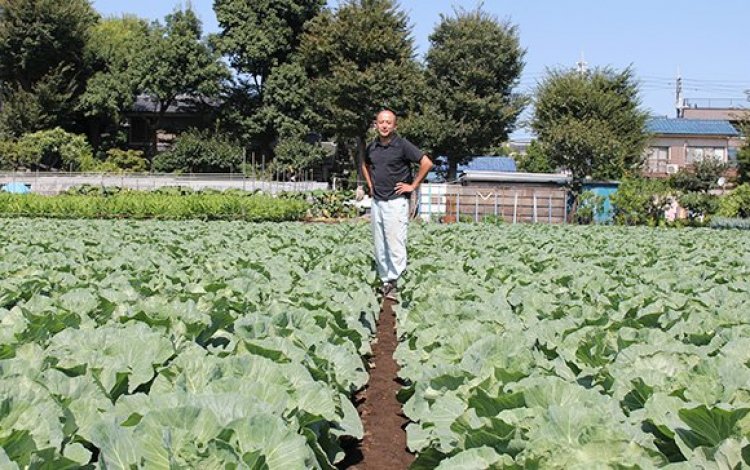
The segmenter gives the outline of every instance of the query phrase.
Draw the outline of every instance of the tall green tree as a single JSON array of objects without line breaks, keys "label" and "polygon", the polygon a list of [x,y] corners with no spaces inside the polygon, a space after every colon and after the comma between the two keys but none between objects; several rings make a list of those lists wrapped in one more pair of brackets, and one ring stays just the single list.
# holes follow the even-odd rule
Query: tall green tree
[{"label": "tall green tree", "polygon": [[17,136],[25,132],[62,125],[69,129],[74,126],[73,112],[76,100],[82,91],[88,75],[84,57],[84,51],[90,29],[98,20],[98,16],[87,0],[0,0],[0,99],[4,104],[0,117],[0,132]]},{"label": "tall green tree", "polygon": [[217,50],[227,57],[231,66],[238,72],[237,82],[232,93],[231,108],[224,121],[236,123],[245,140],[252,142],[269,157],[274,153],[275,144],[288,140],[302,141],[310,132],[311,98],[306,73],[299,65],[296,55],[305,24],[319,13],[325,4],[325,0],[215,0],[214,7],[221,30],[212,40]]},{"label": "tall green tree", "polygon": [[645,128],[647,113],[640,108],[638,85],[630,68],[618,71],[608,68],[599,68],[583,73],[573,70],[550,70],[539,85],[536,94],[535,110],[531,125],[536,134],[544,152],[555,166],[569,170],[577,184],[588,176],[597,179],[616,179],[639,173],[643,162],[643,152],[647,139]]},{"label": "tall green tree", "polygon": [[413,108],[420,77],[420,69],[414,58],[414,47],[407,15],[391,0],[345,0],[334,10],[326,10],[312,20],[303,37],[300,49],[303,62],[311,78],[311,88],[321,129],[329,135],[336,135],[340,143],[350,138],[356,145],[356,161],[352,162],[358,170],[364,154],[367,134],[377,111],[383,107],[388,107],[400,113]]},{"label": "tall green tree", "polygon": [[138,63],[141,52],[148,46],[149,25],[145,20],[132,16],[124,16],[120,18],[107,18],[92,27],[85,49],[85,59],[94,73],[87,81],[85,90],[80,97],[77,108],[85,117],[88,123],[88,137],[94,148],[98,149],[102,132],[106,130],[114,132],[122,120],[125,111],[133,105],[142,78],[138,72]]},{"label": "tall green tree", "polygon": [[156,115],[149,123],[153,137],[151,153],[156,151],[156,136],[153,132],[160,124],[169,107],[176,103],[177,98],[184,95],[199,99],[208,99],[218,97],[225,81],[229,78],[228,70],[218,54],[210,48],[206,41],[202,40],[202,27],[200,21],[191,8],[176,10],[171,14],[166,16],[164,26],[158,23],[152,25],[144,48],[135,65],[137,74],[140,78],[139,89],[151,98],[156,105]]},{"label": "tall green tree", "polygon": [[446,156],[448,161],[448,179],[454,178],[458,164],[465,163],[468,157],[484,153],[506,141],[527,101],[525,97],[512,93],[517,84],[524,65],[523,58],[525,51],[521,46],[517,27],[506,21],[502,22],[479,8],[471,11],[457,10],[454,16],[441,15],[441,21],[430,37],[430,46],[426,58],[426,99],[421,111],[410,124],[409,132],[420,136],[425,146],[436,155]]}]

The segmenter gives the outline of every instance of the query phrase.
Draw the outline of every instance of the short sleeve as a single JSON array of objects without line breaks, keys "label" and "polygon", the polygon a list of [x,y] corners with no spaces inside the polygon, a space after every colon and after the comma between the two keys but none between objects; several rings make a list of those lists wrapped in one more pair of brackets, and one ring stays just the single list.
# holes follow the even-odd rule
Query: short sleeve
[{"label": "short sleeve", "polygon": [[370,144],[368,144],[365,150],[364,160],[365,164],[369,165],[373,165],[372,164],[371,156],[370,156],[373,145],[371,142]]},{"label": "short sleeve", "polygon": [[403,138],[404,157],[409,161],[415,163],[419,163],[424,153],[417,147],[407,140]]}]

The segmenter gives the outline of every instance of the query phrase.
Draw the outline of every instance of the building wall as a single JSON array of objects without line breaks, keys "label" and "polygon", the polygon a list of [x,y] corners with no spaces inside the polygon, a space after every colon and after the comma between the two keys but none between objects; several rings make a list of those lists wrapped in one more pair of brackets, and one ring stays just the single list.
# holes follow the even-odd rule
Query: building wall
[{"label": "building wall", "polygon": [[750,117],[750,110],[745,110],[734,108],[685,108],[683,111],[683,118],[687,119],[702,120],[726,120],[734,122]]},{"label": "building wall", "polygon": [[[675,170],[673,166],[668,169],[666,165],[674,165],[679,169],[691,164],[696,155],[709,154],[713,153],[714,158],[718,158],[717,152],[721,154],[720,161],[727,162],[730,148],[736,148],[735,139],[724,137],[713,137],[684,135],[682,136],[662,136],[654,137],[649,141],[646,158],[646,173],[655,176],[662,176]],[[666,162],[663,157],[666,148]]]}]

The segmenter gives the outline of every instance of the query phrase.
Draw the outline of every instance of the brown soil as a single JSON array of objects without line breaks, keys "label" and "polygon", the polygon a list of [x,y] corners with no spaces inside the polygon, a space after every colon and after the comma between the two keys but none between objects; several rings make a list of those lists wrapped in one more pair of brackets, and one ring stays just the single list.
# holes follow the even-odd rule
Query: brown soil
[{"label": "brown soil", "polygon": [[397,379],[398,367],[393,357],[398,342],[395,329],[395,320],[391,301],[385,300],[382,305],[377,331],[377,340],[373,345],[373,355],[370,359],[370,377],[367,387],[355,397],[365,431],[364,438],[360,444],[347,452],[347,458],[339,465],[340,469],[360,470],[407,469],[414,459],[414,455],[407,451],[405,427],[409,420],[403,416],[401,405],[395,397],[401,386]]}]

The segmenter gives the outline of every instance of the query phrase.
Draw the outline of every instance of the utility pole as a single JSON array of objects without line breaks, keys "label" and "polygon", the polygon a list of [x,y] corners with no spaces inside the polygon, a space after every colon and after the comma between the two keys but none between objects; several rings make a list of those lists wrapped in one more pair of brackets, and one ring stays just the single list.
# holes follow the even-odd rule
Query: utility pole
[{"label": "utility pole", "polygon": [[675,97],[676,115],[677,118],[683,118],[684,116],[685,100],[683,96],[682,81],[681,73],[678,68],[676,80],[676,93]]}]

